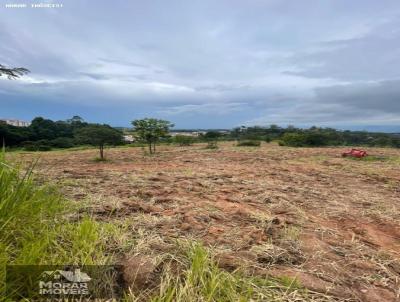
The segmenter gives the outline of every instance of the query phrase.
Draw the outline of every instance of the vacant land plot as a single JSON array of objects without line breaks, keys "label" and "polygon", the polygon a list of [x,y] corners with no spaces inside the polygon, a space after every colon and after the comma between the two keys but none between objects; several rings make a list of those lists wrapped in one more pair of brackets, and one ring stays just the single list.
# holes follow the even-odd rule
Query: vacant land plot
[{"label": "vacant land plot", "polygon": [[[181,238],[197,240],[212,248],[220,267],[229,271],[240,270],[247,275],[296,277],[301,285],[313,292],[341,301],[398,301],[400,293],[400,149],[368,149],[369,153],[376,156],[369,160],[356,160],[340,157],[345,148],[290,148],[267,144],[258,147],[237,147],[232,143],[223,143],[218,150],[206,150],[202,144],[189,147],[164,146],[159,148],[159,153],[153,156],[144,155],[141,148],[119,148],[106,150],[107,162],[94,162],[97,150],[69,151],[41,153],[37,171],[42,178],[57,183],[71,202],[80,204],[80,211],[70,219],[90,213],[96,220],[112,222],[125,226],[125,232],[118,242],[109,243],[119,246],[119,259],[127,259],[127,254],[160,257],[174,248],[173,242]],[[39,153],[23,153],[11,155],[29,161]]]}]

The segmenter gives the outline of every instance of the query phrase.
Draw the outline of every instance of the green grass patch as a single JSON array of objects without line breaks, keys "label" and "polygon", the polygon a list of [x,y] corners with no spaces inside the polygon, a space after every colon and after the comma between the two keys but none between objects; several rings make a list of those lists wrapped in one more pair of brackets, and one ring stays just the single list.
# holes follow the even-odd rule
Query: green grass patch
[{"label": "green grass patch", "polygon": [[381,156],[370,155],[360,158],[349,156],[346,157],[347,159],[359,161],[370,162],[384,162],[391,161],[392,159],[391,157],[387,156]]},{"label": "green grass patch", "polygon": [[111,260],[110,252],[106,252],[106,242],[109,235],[114,235],[104,226],[88,217],[76,222],[70,222],[65,218],[68,211],[75,209],[58,193],[57,188],[47,185],[38,185],[33,176],[33,166],[24,171],[17,166],[13,166],[6,162],[3,152],[0,156],[0,296],[4,296],[5,284],[5,265],[10,264],[39,265],[64,264],[75,264],[79,265],[92,264],[109,264]]},{"label": "green grass patch", "polygon": [[103,158],[97,157],[92,160],[94,162],[105,162],[109,161],[107,158]]}]

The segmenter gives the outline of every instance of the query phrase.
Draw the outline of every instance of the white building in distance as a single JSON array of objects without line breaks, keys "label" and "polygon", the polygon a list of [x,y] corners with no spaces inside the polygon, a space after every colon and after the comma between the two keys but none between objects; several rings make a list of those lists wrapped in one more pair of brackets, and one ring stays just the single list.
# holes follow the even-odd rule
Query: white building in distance
[{"label": "white building in distance", "polygon": [[177,136],[184,136],[197,137],[201,135],[206,133],[206,131],[190,131],[180,132],[170,131],[170,133],[169,133],[172,137]]},{"label": "white building in distance", "polygon": [[32,122],[21,121],[23,120],[11,119],[0,119],[0,123],[5,123],[9,125],[20,127],[28,127],[31,123]]},{"label": "white building in distance", "polygon": [[127,142],[131,143],[135,141],[135,137],[134,139],[133,135],[123,135],[123,138],[125,142]]}]

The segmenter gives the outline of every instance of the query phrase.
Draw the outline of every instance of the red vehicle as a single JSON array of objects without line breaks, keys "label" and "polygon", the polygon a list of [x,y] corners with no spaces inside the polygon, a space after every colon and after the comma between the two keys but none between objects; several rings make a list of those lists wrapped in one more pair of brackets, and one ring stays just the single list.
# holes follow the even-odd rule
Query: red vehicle
[{"label": "red vehicle", "polygon": [[342,157],[346,157],[350,156],[353,157],[360,158],[364,157],[368,155],[366,151],[365,150],[357,149],[351,149],[351,151],[346,152],[342,153]]}]

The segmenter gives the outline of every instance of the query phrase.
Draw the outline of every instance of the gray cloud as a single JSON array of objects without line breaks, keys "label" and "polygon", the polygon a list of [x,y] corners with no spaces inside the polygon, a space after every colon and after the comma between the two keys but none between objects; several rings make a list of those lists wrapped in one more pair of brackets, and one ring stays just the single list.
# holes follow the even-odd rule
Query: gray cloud
[{"label": "gray cloud", "polygon": [[[0,105],[8,104],[10,96],[17,105],[34,98],[46,113],[53,103],[96,110],[112,110],[114,116],[103,122],[129,124],[117,116],[126,116],[126,112],[139,112],[144,115],[164,115],[174,119],[175,124],[197,127],[207,127],[208,121],[213,120],[213,126],[230,127],[243,123],[338,124],[377,124],[397,123],[400,73],[398,69],[400,65],[400,6],[397,0],[389,0],[384,3],[371,0],[338,1],[334,0],[321,1],[311,0],[300,1],[278,0],[243,2],[238,0],[207,1],[157,1],[151,2],[118,0],[113,2],[69,0],[61,10],[12,10],[0,7],[2,18],[0,22],[0,63],[30,68],[33,73],[15,83],[0,79]],[[2,106],[3,114],[18,117],[18,106]]]},{"label": "gray cloud", "polygon": [[320,88],[316,89],[316,98],[319,103],[331,104],[335,104],[362,111],[365,110],[373,110],[377,112],[396,114],[400,117],[400,80],[391,80],[389,81],[384,81],[368,83],[360,83]]},{"label": "gray cloud", "polygon": [[103,62],[110,63],[118,64],[121,65],[126,66],[130,66],[142,68],[147,69],[151,67],[148,65],[141,64],[127,61],[114,59],[100,58],[99,60]]},{"label": "gray cloud", "polygon": [[187,115],[200,115],[198,114],[205,115],[203,114],[210,115],[216,115],[220,116],[227,115],[233,112],[243,111],[247,104],[245,103],[224,103],[218,102],[220,103],[214,103],[192,104],[186,104],[178,106],[174,106],[163,109],[158,112],[161,114],[171,116],[183,114]]},{"label": "gray cloud", "polygon": [[247,124],[254,124],[271,122],[283,124],[290,124],[294,121],[301,125],[309,126],[314,125],[332,125],[336,126],[345,125],[400,125],[400,80],[394,81],[387,81],[368,83],[359,83],[316,88],[314,96],[300,100],[291,106],[278,108],[270,112],[265,112],[263,116],[247,121]]},{"label": "gray cloud", "polygon": [[289,71],[286,73],[314,78],[335,78],[348,81],[361,81],[391,79],[395,79],[400,78],[400,70],[396,67],[400,65],[400,49],[399,45],[400,37],[400,15],[390,20],[378,25],[362,35],[351,38],[327,41],[319,44],[317,50],[306,52],[300,52],[292,56],[292,61],[297,63],[298,71]]}]

